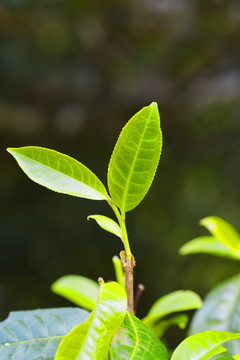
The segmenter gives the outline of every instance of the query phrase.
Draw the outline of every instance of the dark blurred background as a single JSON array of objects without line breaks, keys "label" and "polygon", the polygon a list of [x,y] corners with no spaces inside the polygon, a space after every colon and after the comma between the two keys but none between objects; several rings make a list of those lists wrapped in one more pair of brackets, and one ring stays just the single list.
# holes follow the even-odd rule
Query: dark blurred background
[{"label": "dark blurred background", "polygon": [[89,214],[111,214],[111,209],[103,202],[95,202],[54,193],[29,181],[5,149],[9,146],[39,145],[55,149],[72,156],[84,163],[106,184],[106,175],[109,158],[121,128],[133,114],[153,101],[158,101],[164,137],[164,146],[159,168],[150,191],[142,203],[126,216],[131,246],[137,261],[135,272],[136,283],[142,282],[147,287],[140,305],[139,316],[144,315],[151,304],[160,296],[178,289],[191,289],[204,296],[212,286],[238,272],[239,264],[233,261],[215,258],[208,255],[179,256],[178,248],[189,240],[208,232],[198,226],[198,221],[205,216],[214,215],[222,217],[239,229],[240,194],[240,2],[220,0],[134,0],[130,1],[98,0],[85,1],[73,0],[1,0],[0,5],[0,165],[0,190],[1,206],[0,231],[0,320],[12,310],[62,306],[71,304],[50,292],[51,283],[64,274],[80,274],[95,279],[101,275],[105,280],[115,278],[110,258],[122,249],[120,241],[86,219]]}]

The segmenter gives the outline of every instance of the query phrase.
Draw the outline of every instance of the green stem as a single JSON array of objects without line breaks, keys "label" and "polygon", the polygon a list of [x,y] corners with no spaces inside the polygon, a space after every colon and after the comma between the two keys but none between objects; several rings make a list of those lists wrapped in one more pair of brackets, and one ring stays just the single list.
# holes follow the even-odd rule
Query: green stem
[{"label": "green stem", "polygon": [[132,255],[129,243],[128,236],[125,223],[125,214],[121,214],[117,207],[114,203],[110,197],[108,201],[109,204],[112,208],[117,218],[122,231],[122,239],[124,246],[127,258],[130,259],[132,258]]}]

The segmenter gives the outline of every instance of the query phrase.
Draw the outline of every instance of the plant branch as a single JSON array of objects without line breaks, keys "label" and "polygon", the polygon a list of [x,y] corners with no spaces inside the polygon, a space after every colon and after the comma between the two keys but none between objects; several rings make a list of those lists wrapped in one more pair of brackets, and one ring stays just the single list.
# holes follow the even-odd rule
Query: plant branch
[{"label": "plant branch", "polygon": [[128,303],[128,311],[133,314],[134,314],[134,297],[133,288],[134,282],[133,269],[136,264],[133,255],[131,255],[131,259],[129,259],[124,251],[121,251],[120,253],[120,257],[121,259],[124,272],[125,276],[125,286],[127,295]]}]

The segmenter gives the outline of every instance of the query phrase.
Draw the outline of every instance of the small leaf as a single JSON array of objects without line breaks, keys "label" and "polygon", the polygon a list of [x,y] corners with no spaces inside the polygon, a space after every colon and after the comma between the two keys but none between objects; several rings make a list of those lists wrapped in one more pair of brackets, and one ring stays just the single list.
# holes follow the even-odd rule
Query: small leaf
[{"label": "small leaf", "polygon": [[200,223],[202,225],[209,230],[210,233],[217,239],[228,247],[238,251],[239,253],[240,251],[240,236],[238,232],[234,229],[234,227],[224,220],[218,217],[210,216],[212,217],[207,217],[201,220]]},{"label": "small leaf", "polygon": [[240,257],[240,251],[233,250],[233,249],[228,247],[217,239],[211,236],[206,236],[202,237],[199,237],[192,240],[188,242],[181,247],[179,251],[181,255],[186,255],[196,253],[207,253],[227,258],[238,259],[239,261]]},{"label": "small leaf", "polygon": [[188,316],[184,314],[180,314],[178,315],[177,315],[165,320],[161,320],[155,323],[148,325],[154,334],[159,338],[161,338],[169,328],[170,327],[174,325],[178,326],[181,329],[185,329],[187,325],[188,321]]},{"label": "small leaf", "polygon": [[[191,322],[189,334],[193,334],[209,330],[214,330],[234,332],[240,332],[240,275],[238,275],[220,284],[211,290],[204,300],[202,308],[197,311],[194,315],[192,322]],[[240,353],[240,341],[235,341],[226,345],[228,350],[231,355]]]},{"label": "small leaf", "polygon": [[158,339],[150,330],[147,326],[134,316],[128,312],[121,327],[116,333],[113,338],[110,350],[110,356],[111,360],[138,360],[142,359],[147,360],[168,360],[168,354],[166,349],[162,343]]},{"label": "small leaf", "polygon": [[123,269],[121,260],[120,259],[118,256],[114,256],[112,259],[114,267],[116,279],[119,284],[125,288],[125,281]]},{"label": "small leaf", "polygon": [[3,360],[53,360],[58,346],[63,337],[75,326],[86,320],[88,313],[87,311],[77,308],[59,308],[57,309],[34,310],[28,311],[20,311],[12,312],[6,320],[0,323],[0,359]]},{"label": "small leaf", "polygon": [[187,310],[196,309],[202,306],[202,302],[199,296],[195,293],[191,291],[186,291],[180,290],[171,293],[162,297],[156,301],[150,309],[146,317],[142,320],[145,324],[150,325],[155,322],[160,320],[163,317],[171,313]]},{"label": "small leaf", "polygon": [[114,234],[122,239],[122,231],[120,227],[115,221],[108,217],[100,215],[92,215],[88,216],[88,219],[91,219],[89,218],[96,220],[96,221],[100,227],[109,232]]},{"label": "small leaf", "polygon": [[35,182],[52,190],[57,192],[84,198],[98,200],[107,200],[108,197],[107,192],[104,186],[94,173],[93,173],[86,167],[75,159],[56,151],[39,147],[29,146],[31,147],[13,148],[8,148],[7,151],[12,154],[17,161],[19,165],[29,178]]},{"label": "small leaf", "polygon": [[85,323],[74,328],[61,342],[56,355],[55,360],[100,360],[104,360],[108,353],[112,337],[123,321],[127,310],[127,300],[125,291],[117,282],[111,282],[109,283],[102,283],[100,287],[99,299],[96,307]]},{"label": "small leaf", "polygon": [[215,355],[219,354],[227,350],[219,345],[227,341],[233,340],[240,339],[240,333],[230,333],[218,331],[208,331],[201,333],[193,335],[185,339],[176,349],[173,353],[171,360],[206,360],[210,359]]},{"label": "small leaf", "polygon": [[77,305],[84,308],[88,310],[93,310],[96,304],[97,299],[99,291],[99,285],[92,280],[82,276],[76,275],[68,275],[60,278],[52,284],[51,289],[53,292],[71,301]]},{"label": "small leaf", "polygon": [[120,209],[122,213],[129,211],[136,207],[142,200],[148,191],[155,174],[159,160],[162,146],[162,134],[160,128],[160,121],[157,104],[153,102],[150,106],[145,107],[130,119],[123,129],[116,144],[109,164],[108,173],[108,184],[110,193],[113,200]]}]

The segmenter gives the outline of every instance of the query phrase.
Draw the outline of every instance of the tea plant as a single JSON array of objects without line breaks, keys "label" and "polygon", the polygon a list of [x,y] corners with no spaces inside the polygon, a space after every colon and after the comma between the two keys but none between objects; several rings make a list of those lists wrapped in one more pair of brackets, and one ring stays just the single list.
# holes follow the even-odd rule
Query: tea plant
[{"label": "tea plant", "polygon": [[[14,312],[0,324],[0,357],[4,360],[122,360],[151,360],[155,359],[167,360],[169,356],[164,344],[158,339],[171,324],[177,324],[181,327],[185,327],[187,320],[186,315],[176,315],[166,320],[165,316],[176,312],[201,307],[201,299],[192,291],[176,291],[161,298],[155,303],[142,321],[135,316],[133,281],[133,272],[135,260],[130,247],[125,220],[127,212],[134,209],[142,200],[148,191],[154,177],[159,160],[162,146],[162,134],[160,128],[160,119],[156,102],[152,103],[133,116],[123,129],[115,146],[108,168],[108,193],[102,182],[86,167],[75,159],[53,150],[39,147],[8,148],[20,166],[30,179],[56,192],[94,200],[105,200],[112,209],[117,221],[102,215],[90,215],[103,229],[112,233],[121,239],[124,249],[120,254],[120,259],[115,256],[113,260],[117,282],[104,282],[103,278],[98,278],[99,286],[91,280],[78,276],[63,277],[55,282],[52,287],[54,291],[66,297],[77,304],[88,309],[91,313],[79,308],[53,309]],[[227,341],[240,339],[240,333],[232,333],[211,330],[186,338],[173,352],[170,360],[206,360],[218,355],[218,359],[234,359],[229,355],[219,355],[227,350],[219,344]]]},{"label": "tea plant", "polygon": [[[240,274],[228,279],[214,287],[205,298],[203,307],[196,312],[190,326],[189,333],[194,334],[198,332],[212,329],[217,330],[235,332],[240,332]],[[211,233],[211,236],[204,236],[193,239],[181,247],[180,252],[183,255],[198,253],[207,253],[239,261],[240,259],[240,234],[226,221],[218,217],[211,216],[203,219],[199,222]],[[240,342],[236,341],[226,345],[230,354],[238,354],[240,351]]]}]

